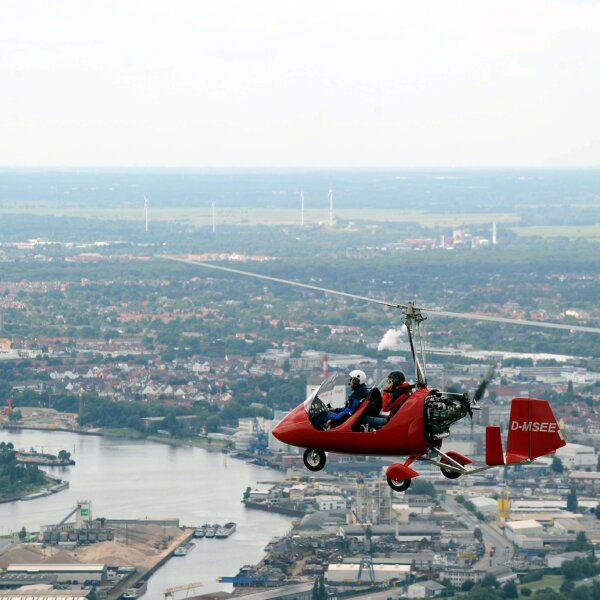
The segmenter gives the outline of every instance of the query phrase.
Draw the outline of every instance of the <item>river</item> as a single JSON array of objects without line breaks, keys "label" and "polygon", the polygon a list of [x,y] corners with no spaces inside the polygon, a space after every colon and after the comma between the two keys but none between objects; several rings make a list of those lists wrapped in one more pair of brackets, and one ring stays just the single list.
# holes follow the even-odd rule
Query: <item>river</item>
[{"label": "river", "polygon": [[281,473],[229,458],[225,454],[192,447],[177,447],[144,441],[134,441],[95,436],[85,436],[64,432],[48,432],[32,431],[13,432],[1,431],[0,440],[13,443],[16,448],[42,450],[56,455],[61,448],[70,451],[77,464],[71,467],[46,469],[49,473],[69,481],[69,488],[56,494],[30,501],[0,504],[0,534],[20,530],[23,525],[29,530],[39,531],[41,525],[56,523],[66,516],[79,500],[92,500],[93,517],[122,518],[150,518],[179,517],[181,525],[194,525],[210,522],[236,521],[238,530],[228,539],[197,539],[196,547],[185,557],[174,557],[150,578],[146,599],[162,599],[164,588],[199,581],[204,585],[197,592],[230,591],[233,587],[216,582],[218,576],[236,574],[241,565],[257,563],[264,554],[264,547],[273,536],[283,535],[290,527],[291,519],[277,514],[247,510],[240,502],[246,486],[257,487],[257,482],[282,480]]}]

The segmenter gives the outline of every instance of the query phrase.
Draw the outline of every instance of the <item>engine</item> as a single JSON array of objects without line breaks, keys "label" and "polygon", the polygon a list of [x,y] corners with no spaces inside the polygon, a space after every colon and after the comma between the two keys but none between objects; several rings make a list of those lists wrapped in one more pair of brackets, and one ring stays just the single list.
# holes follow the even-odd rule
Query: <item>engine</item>
[{"label": "engine", "polygon": [[427,440],[430,444],[434,445],[449,435],[450,426],[472,412],[470,402],[466,395],[452,394],[443,393],[438,390],[432,390],[425,400],[425,427]]}]

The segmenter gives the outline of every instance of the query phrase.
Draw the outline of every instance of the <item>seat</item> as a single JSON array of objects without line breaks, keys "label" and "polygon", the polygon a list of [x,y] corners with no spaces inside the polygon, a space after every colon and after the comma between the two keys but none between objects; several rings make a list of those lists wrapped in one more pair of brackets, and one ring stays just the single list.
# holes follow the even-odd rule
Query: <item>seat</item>
[{"label": "seat", "polygon": [[378,388],[373,388],[368,394],[364,402],[367,406],[364,410],[362,418],[353,426],[353,431],[368,431],[374,429],[378,429],[387,423],[387,420],[383,417],[379,417],[382,407],[382,398],[381,393]]}]

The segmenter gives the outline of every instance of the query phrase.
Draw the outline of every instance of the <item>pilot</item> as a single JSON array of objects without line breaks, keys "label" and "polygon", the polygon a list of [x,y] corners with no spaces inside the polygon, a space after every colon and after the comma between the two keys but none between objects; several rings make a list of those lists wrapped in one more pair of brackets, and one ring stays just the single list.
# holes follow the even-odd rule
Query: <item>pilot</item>
[{"label": "pilot", "polygon": [[382,398],[382,412],[389,412],[389,419],[391,419],[394,415],[402,406],[410,396],[413,390],[413,386],[406,382],[405,374],[400,371],[391,371],[388,376],[388,382],[383,391]]},{"label": "pilot", "polygon": [[329,410],[322,419],[324,428],[335,427],[339,425],[353,414],[360,406],[369,393],[369,389],[366,384],[366,374],[360,370],[353,370],[349,375],[348,385],[352,390],[343,407]]}]

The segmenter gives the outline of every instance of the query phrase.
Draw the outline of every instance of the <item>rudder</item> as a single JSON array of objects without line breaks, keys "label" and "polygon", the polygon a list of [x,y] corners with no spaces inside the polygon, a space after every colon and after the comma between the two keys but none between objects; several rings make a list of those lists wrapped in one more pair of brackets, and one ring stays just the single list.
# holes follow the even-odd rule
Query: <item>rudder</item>
[{"label": "rudder", "polygon": [[516,398],[512,400],[507,445],[506,463],[508,464],[536,458],[553,452],[566,444],[561,433],[556,419],[548,402],[543,400],[524,398]]}]

